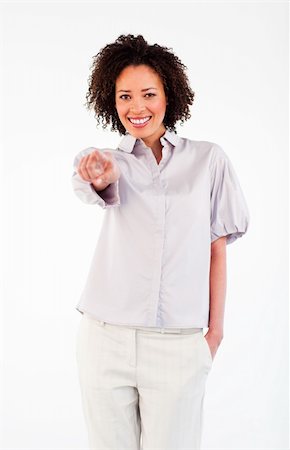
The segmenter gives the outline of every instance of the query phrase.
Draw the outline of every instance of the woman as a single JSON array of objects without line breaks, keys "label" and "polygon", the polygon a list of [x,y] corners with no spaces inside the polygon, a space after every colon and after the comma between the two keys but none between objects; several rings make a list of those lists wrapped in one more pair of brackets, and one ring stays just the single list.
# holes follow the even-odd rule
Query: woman
[{"label": "woman", "polygon": [[[87,108],[93,108],[98,122],[102,119],[104,128],[109,124],[123,136],[117,149],[98,149],[91,147],[80,152],[75,158],[72,182],[76,195],[85,203],[99,205],[105,210],[100,234],[84,290],[76,309],[83,314],[77,336],[77,359],[82,401],[91,449],[135,450],[140,448],[140,436],[143,450],[200,449],[202,432],[205,384],[218,348],[223,338],[223,324],[226,284],[226,245],[233,242],[247,231],[249,220],[248,208],[231,161],[219,145],[206,141],[198,141],[178,136],[174,125],[190,118],[189,107],[193,102],[194,94],[189,85],[184,65],[168,48],[147,43],[142,36],[120,35],[116,41],[105,46],[95,58],[87,96]],[[207,335],[203,335],[203,327],[208,327]]]}]

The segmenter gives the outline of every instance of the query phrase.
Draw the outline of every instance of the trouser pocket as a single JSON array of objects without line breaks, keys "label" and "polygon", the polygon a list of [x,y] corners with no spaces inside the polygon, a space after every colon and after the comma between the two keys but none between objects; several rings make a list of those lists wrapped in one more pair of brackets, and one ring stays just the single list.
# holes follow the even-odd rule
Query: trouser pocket
[{"label": "trouser pocket", "polygon": [[207,341],[207,340],[203,334],[202,332],[201,334],[202,339],[204,346],[205,350],[207,354],[210,365],[212,365],[213,361],[213,359],[209,345]]}]

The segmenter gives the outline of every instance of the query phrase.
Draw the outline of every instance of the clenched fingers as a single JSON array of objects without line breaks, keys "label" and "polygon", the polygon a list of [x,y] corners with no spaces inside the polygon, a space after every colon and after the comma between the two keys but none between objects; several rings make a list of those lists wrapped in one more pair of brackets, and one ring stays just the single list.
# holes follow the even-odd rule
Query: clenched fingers
[{"label": "clenched fingers", "polygon": [[83,179],[87,181],[91,181],[97,178],[105,172],[108,162],[107,157],[97,150],[85,156],[81,159],[77,170],[79,174]]}]

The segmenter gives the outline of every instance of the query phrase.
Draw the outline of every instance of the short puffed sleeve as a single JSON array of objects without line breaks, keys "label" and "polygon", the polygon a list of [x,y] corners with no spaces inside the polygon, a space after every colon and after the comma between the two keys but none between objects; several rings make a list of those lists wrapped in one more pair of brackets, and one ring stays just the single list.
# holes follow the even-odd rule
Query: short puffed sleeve
[{"label": "short puffed sleeve", "polygon": [[214,143],[212,157],[210,163],[211,185],[211,242],[223,236],[227,236],[226,244],[230,244],[247,232],[250,218],[248,206],[243,193],[236,173],[228,156],[222,148],[218,145]]}]

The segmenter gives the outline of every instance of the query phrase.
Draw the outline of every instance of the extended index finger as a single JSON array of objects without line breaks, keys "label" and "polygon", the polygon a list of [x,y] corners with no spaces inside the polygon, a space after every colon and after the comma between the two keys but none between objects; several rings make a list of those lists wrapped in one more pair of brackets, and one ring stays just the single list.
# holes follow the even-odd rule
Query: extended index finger
[{"label": "extended index finger", "polygon": [[107,156],[101,151],[99,150],[97,150],[94,152],[97,157],[97,158],[100,162],[104,162],[108,160]]}]

